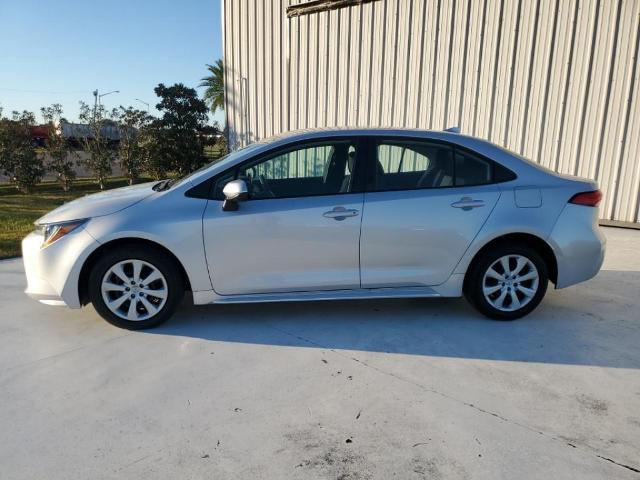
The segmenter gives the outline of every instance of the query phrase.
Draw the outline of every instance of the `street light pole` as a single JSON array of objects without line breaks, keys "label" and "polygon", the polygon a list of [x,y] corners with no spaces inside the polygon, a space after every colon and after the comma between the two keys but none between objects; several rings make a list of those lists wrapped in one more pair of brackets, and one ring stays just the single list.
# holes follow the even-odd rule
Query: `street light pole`
[{"label": "street light pole", "polygon": [[150,113],[150,105],[149,103],[137,98],[135,98],[135,100],[145,105],[146,105],[148,113]]},{"label": "street light pole", "polygon": [[96,90],[94,93],[94,95],[96,95],[98,105],[100,105],[100,99],[103,97],[113,93],[120,93],[119,90],[116,90],[112,91],[102,94],[98,95],[98,91]]},{"label": "street light pole", "polygon": [[98,99],[98,91],[97,89],[93,91],[94,99],[94,117],[95,117],[97,109]]}]

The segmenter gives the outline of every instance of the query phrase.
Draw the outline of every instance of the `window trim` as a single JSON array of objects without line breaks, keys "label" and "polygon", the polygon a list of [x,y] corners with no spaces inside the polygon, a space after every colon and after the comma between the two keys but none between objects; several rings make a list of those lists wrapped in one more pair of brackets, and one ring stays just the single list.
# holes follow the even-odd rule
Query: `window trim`
[{"label": "window trim", "polygon": [[249,164],[267,161],[285,153],[297,150],[302,146],[326,145],[328,143],[351,142],[357,145],[355,165],[353,174],[354,180],[350,187],[350,191],[327,194],[323,193],[319,194],[283,196],[274,198],[250,198],[246,201],[253,201],[274,200],[328,196],[360,194],[365,193],[365,175],[367,168],[367,160],[362,154],[368,152],[368,138],[362,135],[342,136],[334,136],[320,137],[309,139],[299,140],[286,144],[273,147],[250,157],[237,164],[226,169],[212,176],[185,192],[185,196],[195,198],[201,198],[218,201],[225,200],[214,196],[215,185],[219,179],[233,171],[234,180],[236,178],[240,169]]},{"label": "window trim", "polygon": [[[405,191],[455,189],[496,185],[513,181],[518,178],[517,174],[509,168],[498,162],[467,147],[451,142],[439,139],[435,139],[420,137],[403,136],[393,135],[368,135],[367,164],[366,168],[368,173],[365,184],[365,193],[377,193]],[[428,143],[447,146],[451,149],[453,165],[453,185],[423,188],[419,187],[411,188],[394,188],[379,190],[375,188],[377,166],[373,163],[377,161],[377,146],[385,142],[402,142],[409,143],[414,142],[421,143]],[[456,175],[456,167],[455,156],[457,151],[476,157],[489,163],[491,167],[491,175],[492,181],[488,183],[484,183],[464,185],[455,185]],[[512,174],[513,178],[509,180],[495,181],[496,164]]]}]

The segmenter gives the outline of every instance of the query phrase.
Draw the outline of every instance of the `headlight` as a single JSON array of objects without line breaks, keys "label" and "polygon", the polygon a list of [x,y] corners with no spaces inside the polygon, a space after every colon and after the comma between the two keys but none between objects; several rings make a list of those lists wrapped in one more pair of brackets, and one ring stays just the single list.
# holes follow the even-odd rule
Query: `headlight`
[{"label": "headlight", "polygon": [[80,220],[76,220],[64,222],[39,225],[36,225],[36,232],[43,233],[44,239],[41,248],[45,248],[74,230],[86,223],[87,219],[82,219]]}]

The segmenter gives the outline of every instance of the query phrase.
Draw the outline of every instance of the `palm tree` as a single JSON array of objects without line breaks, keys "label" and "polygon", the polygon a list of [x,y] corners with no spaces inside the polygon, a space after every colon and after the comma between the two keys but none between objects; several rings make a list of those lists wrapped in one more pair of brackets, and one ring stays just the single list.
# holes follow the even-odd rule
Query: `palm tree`
[{"label": "palm tree", "polygon": [[204,101],[208,104],[213,114],[219,109],[224,111],[224,70],[223,61],[220,59],[213,65],[208,64],[206,65],[210,75],[202,78],[199,87],[206,87],[204,95]]}]

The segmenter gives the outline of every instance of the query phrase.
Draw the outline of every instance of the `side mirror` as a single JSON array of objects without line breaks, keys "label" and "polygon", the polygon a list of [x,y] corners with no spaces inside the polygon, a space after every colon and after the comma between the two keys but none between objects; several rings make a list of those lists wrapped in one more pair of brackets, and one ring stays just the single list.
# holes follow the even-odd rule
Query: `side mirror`
[{"label": "side mirror", "polygon": [[238,202],[248,200],[248,190],[246,182],[243,180],[238,179],[229,182],[224,186],[223,191],[225,198],[223,205],[223,211],[234,211],[238,210]]}]

